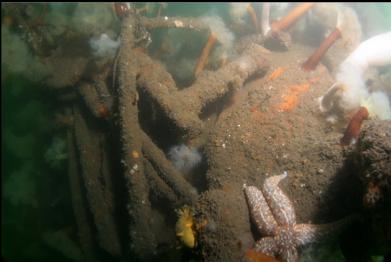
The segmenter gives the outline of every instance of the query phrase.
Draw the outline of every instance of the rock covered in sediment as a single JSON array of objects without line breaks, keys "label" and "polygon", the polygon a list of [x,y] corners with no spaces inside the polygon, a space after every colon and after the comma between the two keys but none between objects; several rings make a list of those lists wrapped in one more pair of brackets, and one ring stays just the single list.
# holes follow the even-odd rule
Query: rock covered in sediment
[{"label": "rock covered in sediment", "polygon": [[241,261],[244,255],[246,250],[250,249],[254,243],[249,222],[249,214],[244,197],[238,197],[243,195],[242,188],[227,184],[220,189],[207,191],[200,198],[195,208],[196,212],[195,216],[196,224],[202,225],[197,231],[197,243],[201,248],[202,257],[207,261]]},{"label": "rock covered in sediment", "polygon": [[364,196],[364,204],[371,206],[375,205],[382,198],[391,200],[390,194],[391,192],[391,120],[377,121],[368,121],[364,126],[361,132],[357,146],[358,156],[358,161],[360,173],[360,177],[366,188],[366,192]]}]

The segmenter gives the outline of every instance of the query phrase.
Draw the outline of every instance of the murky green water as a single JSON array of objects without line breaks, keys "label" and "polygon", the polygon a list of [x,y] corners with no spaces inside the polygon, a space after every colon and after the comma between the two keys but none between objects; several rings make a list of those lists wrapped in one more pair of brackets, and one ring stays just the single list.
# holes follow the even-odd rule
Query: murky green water
[{"label": "murky green water", "polygon": [[[121,161],[122,141],[119,136],[121,111],[118,106],[118,82],[112,80],[122,73],[115,71],[117,52],[120,47],[121,21],[118,17],[113,4],[79,4],[75,3],[33,4],[2,3],[2,205],[2,256],[8,261],[82,261],[94,258],[104,261],[130,260],[137,259],[129,238],[128,205],[132,202],[127,194],[126,180],[123,176],[126,165]],[[109,158],[100,157],[100,162],[108,161],[111,178],[105,177],[104,171],[96,180],[102,184],[103,200],[109,199],[107,207],[114,220],[116,238],[122,247],[120,251],[112,251],[103,244],[98,235],[107,230],[107,223],[101,229],[94,224],[98,210],[89,208],[95,198],[87,193],[90,188],[85,179],[80,190],[86,209],[86,220],[91,230],[90,240],[83,239],[85,246],[80,244],[80,222],[75,219],[75,209],[74,189],[70,185],[69,164],[69,133],[75,120],[73,113],[76,107],[85,113],[86,122],[99,138],[100,148],[107,148]],[[231,5],[227,3],[147,3],[136,3],[135,8],[139,10],[137,17],[160,18],[180,17],[204,19],[211,30],[217,34],[218,42],[209,57],[204,70],[215,71],[239,56],[235,46],[239,39],[247,35],[261,34],[261,24],[257,30],[246,5]],[[177,29],[183,26],[175,24],[175,28],[148,29],[141,26],[135,32],[136,47],[163,65],[181,90],[192,85],[195,81],[194,70],[209,35],[200,29]],[[205,174],[208,169],[204,155],[183,147],[174,148],[176,154],[186,155],[185,163],[173,157],[170,148],[183,141],[175,128],[166,124],[166,120],[153,97],[144,96],[139,86],[137,100],[144,109],[139,115],[141,125],[173,162],[175,167],[183,173],[190,172],[186,160],[201,166],[194,172]],[[201,261],[210,250],[204,250],[199,245],[193,249],[185,247],[175,235],[176,212],[168,200],[154,211],[160,214],[155,217],[169,229],[163,230],[162,224],[157,225],[161,239],[150,259],[154,261]],[[391,31],[391,3],[360,4],[349,3],[344,6],[352,9],[359,20],[361,37],[359,43],[375,35]],[[314,49],[320,40],[312,41],[305,29],[314,26],[310,13],[299,20],[301,26],[291,30],[293,42]],[[373,248],[367,252],[374,261],[382,261],[391,251],[380,240],[379,249]],[[271,21],[279,19],[294,7],[287,5],[271,5]],[[107,83],[107,90],[96,88],[97,96],[91,96],[79,87],[84,83]],[[196,178],[191,174],[185,178],[199,190],[204,191],[208,186],[205,178]],[[390,81],[390,65],[379,68],[379,72],[385,82]],[[345,257],[337,247],[329,261],[345,261]],[[259,21],[262,15],[262,3],[257,3],[253,6]],[[135,159],[146,153],[129,151]],[[321,25],[322,32],[329,33],[332,29]],[[391,95],[390,82],[385,95]],[[79,162],[77,169],[84,170],[83,164]],[[161,202],[152,198],[154,206]],[[171,207],[166,213],[158,209],[166,210],[166,205]],[[311,254],[307,256],[305,261],[311,261]],[[323,18],[313,20],[321,24]],[[92,253],[86,256],[86,248]],[[79,155],[84,150],[78,148]]]}]

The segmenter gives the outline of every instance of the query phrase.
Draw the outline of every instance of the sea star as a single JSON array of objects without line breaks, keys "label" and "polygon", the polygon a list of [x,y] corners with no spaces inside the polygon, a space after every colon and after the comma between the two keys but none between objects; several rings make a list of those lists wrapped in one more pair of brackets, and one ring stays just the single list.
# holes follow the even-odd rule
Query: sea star
[{"label": "sea star", "polygon": [[278,186],[279,182],[288,175],[286,171],[283,174],[270,177],[266,179],[261,190],[253,186],[248,186],[244,185],[244,190],[247,200],[251,216],[263,237],[255,243],[255,250],[268,255],[277,256],[283,261],[289,262],[294,261],[298,261],[298,247],[314,242],[324,241],[328,237],[339,231],[347,225],[351,221],[352,217],[345,218],[332,223],[319,225],[307,224],[296,224],[295,210],[290,200]]}]

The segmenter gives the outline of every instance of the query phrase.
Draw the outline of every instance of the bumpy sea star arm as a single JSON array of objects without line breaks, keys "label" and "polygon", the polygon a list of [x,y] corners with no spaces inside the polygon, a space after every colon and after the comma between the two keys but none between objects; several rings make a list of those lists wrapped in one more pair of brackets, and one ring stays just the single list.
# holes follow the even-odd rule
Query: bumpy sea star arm
[{"label": "bumpy sea star arm", "polygon": [[263,236],[269,236],[273,235],[278,225],[274,218],[268,205],[261,191],[256,188],[257,187],[251,186],[244,186],[244,190],[248,204],[251,216],[257,226],[258,229]]},{"label": "bumpy sea star arm", "polygon": [[296,222],[295,211],[291,202],[289,199],[278,186],[279,182],[287,176],[287,172],[285,172],[281,175],[278,175],[267,178],[264,183],[262,190],[262,192],[278,224],[283,225],[294,225]]},{"label": "bumpy sea star arm", "polygon": [[294,247],[289,247],[291,248],[283,249],[281,254],[279,258],[280,258],[281,261],[286,262],[295,262],[299,261],[299,257],[297,249]]},{"label": "bumpy sea star arm", "polygon": [[311,243],[324,241],[329,238],[333,237],[342,231],[351,221],[357,217],[354,216],[349,216],[349,217],[342,219],[332,223],[318,225],[310,224],[298,224],[293,227],[294,232],[297,245],[302,246]]},{"label": "bumpy sea star arm", "polygon": [[255,246],[255,250],[259,252],[261,252],[267,255],[275,256],[278,252],[278,247],[273,237],[265,237],[260,240],[256,242]]}]

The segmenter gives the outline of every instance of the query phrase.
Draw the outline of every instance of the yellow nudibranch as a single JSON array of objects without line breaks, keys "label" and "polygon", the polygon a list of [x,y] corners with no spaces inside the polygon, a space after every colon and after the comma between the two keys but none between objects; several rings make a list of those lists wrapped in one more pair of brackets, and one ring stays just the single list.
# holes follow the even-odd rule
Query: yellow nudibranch
[{"label": "yellow nudibranch", "polygon": [[193,214],[189,206],[185,206],[178,210],[178,220],[176,224],[176,234],[184,245],[190,248],[194,248],[195,244],[195,232],[193,228],[194,223]]}]

